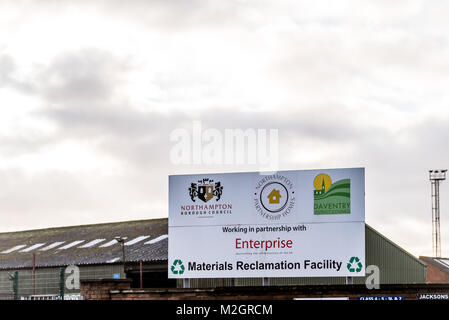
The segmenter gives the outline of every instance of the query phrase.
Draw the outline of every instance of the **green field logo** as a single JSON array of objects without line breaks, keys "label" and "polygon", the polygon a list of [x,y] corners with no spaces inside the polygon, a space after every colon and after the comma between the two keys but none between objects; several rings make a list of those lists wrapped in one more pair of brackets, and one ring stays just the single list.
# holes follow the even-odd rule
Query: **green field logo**
[{"label": "green field logo", "polygon": [[322,173],[317,175],[314,180],[314,215],[329,214],[350,214],[350,179],[345,179],[339,180],[333,183],[330,177],[326,174]]}]

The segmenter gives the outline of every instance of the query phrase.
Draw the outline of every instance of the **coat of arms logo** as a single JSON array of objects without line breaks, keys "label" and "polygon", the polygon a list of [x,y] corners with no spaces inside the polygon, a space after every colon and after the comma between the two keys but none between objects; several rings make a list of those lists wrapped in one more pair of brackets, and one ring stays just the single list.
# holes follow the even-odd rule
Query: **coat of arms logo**
[{"label": "coat of arms logo", "polygon": [[222,194],[223,188],[220,182],[216,182],[212,179],[204,178],[196,183],[191,183],[191,186],[187,189],[189,190],[189,194],[193,202],[195,202],[195,198],[198,198],[204,202],[207,202],[216,196],[216,201],[220,200]]}]

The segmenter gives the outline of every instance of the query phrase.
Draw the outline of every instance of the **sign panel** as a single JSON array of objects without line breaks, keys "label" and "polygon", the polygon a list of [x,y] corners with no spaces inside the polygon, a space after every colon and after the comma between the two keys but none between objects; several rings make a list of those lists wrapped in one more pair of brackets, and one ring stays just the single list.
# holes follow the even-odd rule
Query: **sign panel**
[{"label": "sign panel", "polygon": [[449,294],[445,293],[420,293],[418,294],[417,295],[417,299],[420,300],[449,300]]},{"label": "sign panel", "polygon": [[169,278],[283,277],[365,276],[364,168],[291,171],[281,171],[270,175],[256,172],[223,174],[179,175],[169,177]]}]

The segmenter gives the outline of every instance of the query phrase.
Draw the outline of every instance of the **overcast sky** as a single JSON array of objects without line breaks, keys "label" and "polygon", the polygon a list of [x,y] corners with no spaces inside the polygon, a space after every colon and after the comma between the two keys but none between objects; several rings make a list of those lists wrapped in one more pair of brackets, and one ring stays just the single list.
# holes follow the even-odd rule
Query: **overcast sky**
[{"label": "overcast sky", "polygon": [[[49,0],[0,0],[0,232],[72,225],[168,217],[168,174],[258,170],[252,165],[177,166],[169,162],[170,132],[181,127],[191,131],[193,120],[200,120],[205,128],[279,129],[280,170],[362,166],[366,168],[366,222],[414,255],[432,255],[430,186],[427,169],[449,168],[449,5],[448,1],[293,1],[119,0],[75,1]],[[449,184],[449,180],[441,185],[443,256],[449,256]]]}]

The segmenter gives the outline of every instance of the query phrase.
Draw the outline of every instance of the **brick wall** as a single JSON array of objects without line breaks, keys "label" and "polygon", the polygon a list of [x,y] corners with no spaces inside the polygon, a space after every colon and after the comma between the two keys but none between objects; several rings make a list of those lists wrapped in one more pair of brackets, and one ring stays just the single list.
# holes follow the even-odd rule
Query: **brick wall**
[{"label": "brick wall", "polygon": [[446,272],[437,267],[430,263],[427,263],[427,271],[426,282],[429,283],[449,283],[449,273]]},{"label": "brick wall", "polygon": [[110,300],[111,298],[110,291],[116,291],[129,290],[131,285],[131,280],[121,279],[97,279],[93,280],[81,280],[80,287],[80,295],[84,297],[87,300]]},{"label": "brick wall", "polygon": [[408,300],[416,300],[418,293],[449,293],[449,284],[417,284],[415,285],[384,285],[378,290],[369,290],[363,285],[353,285],[349,286],[343,285],[315,286],[282,286],[260,287],[228,287],[205,289],[182,289],[178,288],[162,289],[136,289],[114,290],[109,291],[111,300],[218,300],[268,300],[275,299],[290,300],[295,298],[344,297],[349,297],[349,299],[356,299],[361,296],[401,296]]}]

